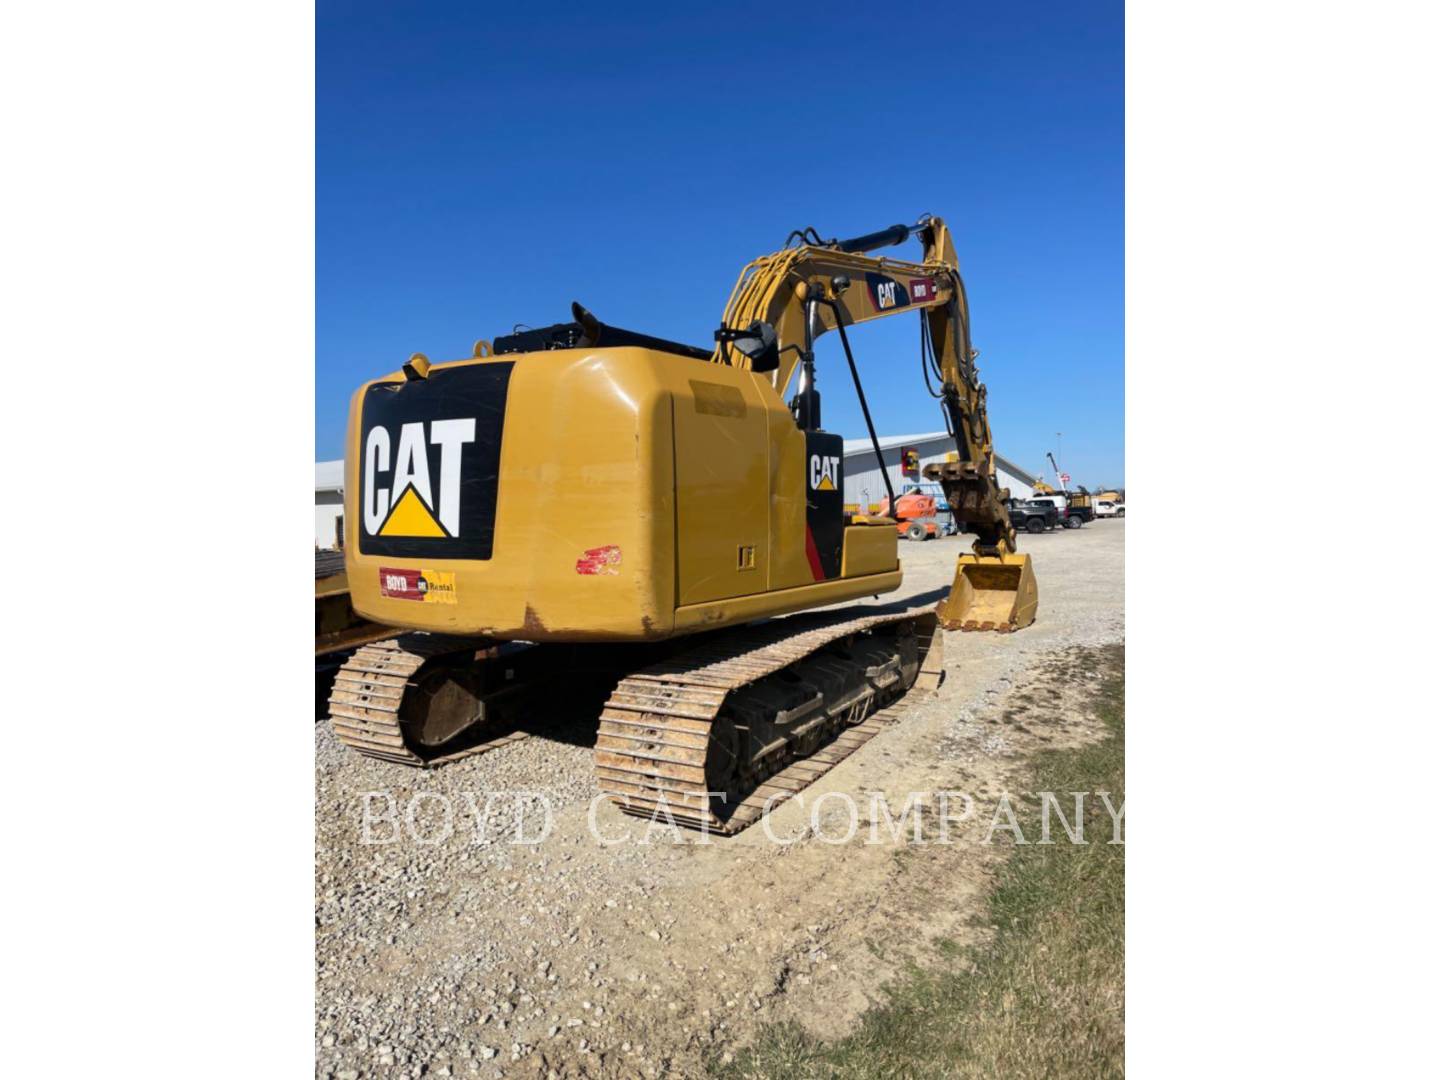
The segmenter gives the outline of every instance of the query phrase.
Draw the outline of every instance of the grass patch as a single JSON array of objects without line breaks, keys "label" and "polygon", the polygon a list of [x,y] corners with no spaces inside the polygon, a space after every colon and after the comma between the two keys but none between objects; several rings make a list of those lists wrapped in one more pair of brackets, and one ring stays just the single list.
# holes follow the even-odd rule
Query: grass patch
[{"label": "grass patch", "polygon": [[[1002,1077],[1123,1076],[1124,846],[1111,844],[1111,818],[1093,793],[1086,798],[1086,846],[1071,845],[1052,816],[1053,846],[1041,846],[1038,802],[1014,807],[1029,845],[1015,847],[989,899],[986,925],[999,927],[992,942],[982,949],[966,949],[947,941],[938,942],[930,971],[914,970],[888,989],[888,1004],[867,1013],[859,1030],[839,1042],[819,1043],[793,1024],[772,1026],[731,1064],[714,1071],[728,1080],[771,1078]],[[1123,646],[1081,652],[1066,673],[1070,678],[1099,674],[1094,707],[1111,732],[1103,741],[1079,750],[1043,751],[1035,756],[1028,790],[1056,792],[1067,818],[1073,815],[1073,803],[1063,792],[1108,792],[1117,810],[1124,799],[1124,717]]]}]

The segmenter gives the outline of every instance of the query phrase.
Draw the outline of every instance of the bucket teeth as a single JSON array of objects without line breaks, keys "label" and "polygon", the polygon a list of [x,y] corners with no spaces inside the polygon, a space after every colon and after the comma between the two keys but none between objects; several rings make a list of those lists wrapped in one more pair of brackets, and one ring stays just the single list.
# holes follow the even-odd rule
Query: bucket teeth
[{"label": "bucket teeth", "polygon": [[958,560],[955,578],[950,593],[936,606],[936,614],[942,626],[951,630],[1007,633],[1029,626],[1034,620],[1038,604],[1038,593],[1029,555],[1011,553],[995,556],[961,555]]}]

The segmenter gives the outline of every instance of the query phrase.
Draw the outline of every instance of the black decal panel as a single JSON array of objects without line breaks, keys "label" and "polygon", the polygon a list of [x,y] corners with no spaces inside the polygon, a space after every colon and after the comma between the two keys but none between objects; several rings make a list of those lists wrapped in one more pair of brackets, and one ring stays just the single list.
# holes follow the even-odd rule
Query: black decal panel
[{"label": "black decal panel", "polygon": [[817,581],[840,577],[841,571],[844,534],[843,489],[843,439],[839,435],[816,431],[807,431],[806,438],[807,555]]},{"label": "black decal panel", "polygon": [[878,312],[907,306],[912,302],[906,285],[887,275],[873,272],[866,272],[865,277],[868,290],[874,306]]},{"label": "black decal panel", "polygon": [[434,370],[426,379],[373,385],[366,391],[361,409],[359,453],[358,549],[362,554],[406,558],[489,559],[492,553],[501,446],[508,388],[513,362],[497,362]]}]

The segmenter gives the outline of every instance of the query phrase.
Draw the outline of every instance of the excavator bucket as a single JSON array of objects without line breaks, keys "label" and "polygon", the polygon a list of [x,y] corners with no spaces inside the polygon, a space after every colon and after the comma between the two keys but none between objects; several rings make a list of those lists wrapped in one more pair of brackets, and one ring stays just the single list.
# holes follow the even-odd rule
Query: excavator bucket
[{"label": "excavator bucket", "polygon": [[948,630],[1011,632],[1026,627],[1034,621],[1038,602],[1038,591],[1029,555],[1012,553],[997,556],[959,555],[956,574],[950,593],[937,606],[936,611],[940,624]]}]

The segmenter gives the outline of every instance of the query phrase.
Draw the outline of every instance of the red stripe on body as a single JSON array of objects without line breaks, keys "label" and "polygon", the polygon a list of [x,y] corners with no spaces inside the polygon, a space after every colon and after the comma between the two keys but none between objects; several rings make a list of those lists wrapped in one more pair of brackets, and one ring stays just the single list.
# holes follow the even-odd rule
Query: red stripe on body
[{"label": "red stripe on body", "polygon": [[810,565],[814,579],[818,581],[825,580],[825,574],[810,526],[806,525],[806,555]]}]

